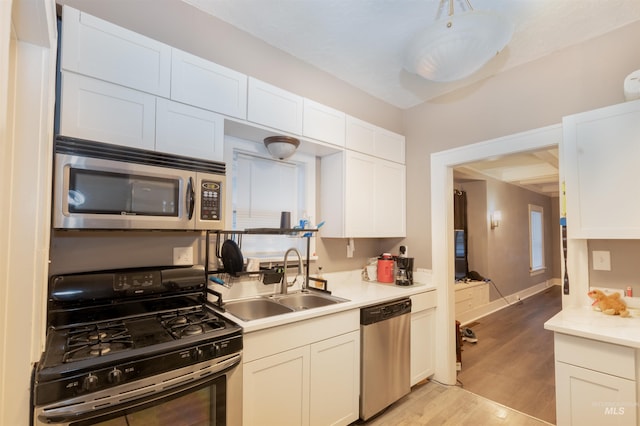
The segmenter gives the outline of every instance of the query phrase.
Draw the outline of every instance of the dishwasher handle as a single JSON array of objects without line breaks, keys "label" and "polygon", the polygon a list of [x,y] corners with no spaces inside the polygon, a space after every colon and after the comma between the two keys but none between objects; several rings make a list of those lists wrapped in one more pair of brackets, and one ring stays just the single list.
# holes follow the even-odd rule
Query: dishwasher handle
[{"label": "dishwasher handle", "polygon": [[360,325],[367,325],[386,320],[402,315],[407,314],[411,312],[411,299],[407,298],[397,300],[377,305],[366,307],[361,309]]}]

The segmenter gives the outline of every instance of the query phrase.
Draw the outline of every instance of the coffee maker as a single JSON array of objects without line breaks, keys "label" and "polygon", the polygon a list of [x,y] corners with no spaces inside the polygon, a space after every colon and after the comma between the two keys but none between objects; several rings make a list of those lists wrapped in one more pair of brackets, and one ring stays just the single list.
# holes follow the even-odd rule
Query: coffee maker
[{"label": "coffee maker", "polygon": [[413,284],[413,274],[414,258],[406,257],[406,246],[400,246],[400,253],[398,257],[396,257],[396,271],[395,284],[401,286],[409,286]]}]

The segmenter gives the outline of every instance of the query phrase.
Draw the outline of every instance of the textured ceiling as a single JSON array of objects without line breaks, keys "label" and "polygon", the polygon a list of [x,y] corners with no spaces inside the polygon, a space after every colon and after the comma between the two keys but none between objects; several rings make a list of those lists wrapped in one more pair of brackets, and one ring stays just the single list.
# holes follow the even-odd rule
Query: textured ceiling
[{"label": "textured ceiling", "polygon": [[[475,10],[496,10],[514,23],[515,30],[512,40],[503,51],[478,73],[462,81],[451,83],[438,83],[427,81],[402,69],[404,51],[412,37],[435,19],[439,12],[439,0],[182,0],[227,22],[304,61],[372,95],[400,108],[408,108],[489,76],[532,61],[561,49],[600,35],[640,19],[640,0],[470,0]],[[464,1],[455,0],[456,13],[463,10]]]}]

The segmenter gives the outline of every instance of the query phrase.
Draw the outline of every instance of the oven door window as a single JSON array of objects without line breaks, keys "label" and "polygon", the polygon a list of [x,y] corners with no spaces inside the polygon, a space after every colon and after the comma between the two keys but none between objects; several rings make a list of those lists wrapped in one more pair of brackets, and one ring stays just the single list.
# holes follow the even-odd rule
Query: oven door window
[{"label": "oven door window", "polygon": [[79,422],[71,422],[71,426],[208,426],[212,425],[219,426],[226,426],[226,376],[222,375],[212,383],[208,382],[204,387],[189,389],[178,394],[155,401],[133,408],[126,409],[103,416]]},{"label": "oven door window", "polygon": [[178,217],[180,180],[173,178],[162,178],[139,175],[70,168],[69,175],[68,208],[70,213],[111,214],[125,214],[152,216]]}]

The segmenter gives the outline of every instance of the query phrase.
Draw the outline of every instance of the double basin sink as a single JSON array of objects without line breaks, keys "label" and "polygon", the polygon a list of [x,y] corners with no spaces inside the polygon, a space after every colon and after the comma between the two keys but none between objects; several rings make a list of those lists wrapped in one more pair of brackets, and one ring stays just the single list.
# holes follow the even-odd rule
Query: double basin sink
[{"label": "double basin sink", "polygon": [[235,316],[245,321],[249,321],[303,310],[312,309],[349,301],[348,300],[327,294],[311,292],[297,292],[284,295],[260,296],[255,298],[226,302],[224,305],[225,310]]}]

